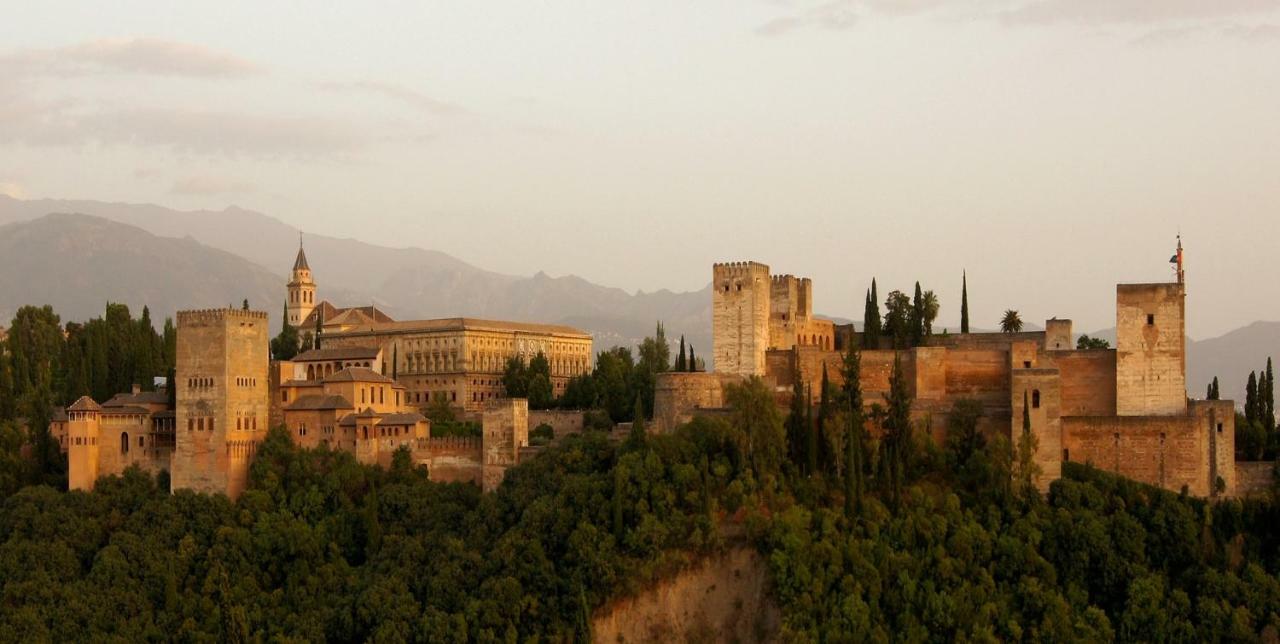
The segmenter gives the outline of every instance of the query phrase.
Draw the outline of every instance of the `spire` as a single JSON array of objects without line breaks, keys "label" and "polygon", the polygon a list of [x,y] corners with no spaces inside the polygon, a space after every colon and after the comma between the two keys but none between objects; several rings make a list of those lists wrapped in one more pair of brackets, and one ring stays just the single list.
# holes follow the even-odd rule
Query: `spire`
[{"label": "spire", "polygon": [[302,243],[302,234],[300,230],[299,235],[299,248],[293,269],[294,271],[303,270],[309,270],[309,268]]}]

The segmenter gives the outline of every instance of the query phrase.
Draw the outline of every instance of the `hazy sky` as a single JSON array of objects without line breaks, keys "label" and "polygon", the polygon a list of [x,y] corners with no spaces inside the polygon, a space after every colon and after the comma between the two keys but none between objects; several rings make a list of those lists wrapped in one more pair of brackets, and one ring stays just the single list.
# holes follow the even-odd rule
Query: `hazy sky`
[{"label": "hazy sky", "polygon": [[860,318],[864,290],[874,273],[884,292],[920,281],[943,299],[939,327],[956,325],[961,268],[968,269],[974,325],[994,326],[1004,307],[1019,308],[1027,321],[1071,316],[1083,332],[1114,325],[1114,282],[1164,280],[1177,231],[1188,249],[1189,334],[1204,338],[1256,319],[1280,317],[1280,2],[1256,0],[838,0],[830,2],[729,1],[357,3],[93,3],[0,1],[0,191],[16,196],[152,202],[180,208],[252,207],[316,233],[439,249],[486,268],[516,274],[573,274],[630,290],[697,289],[709,282],[711,262],[751,258],[816,280],[817,311]]}]

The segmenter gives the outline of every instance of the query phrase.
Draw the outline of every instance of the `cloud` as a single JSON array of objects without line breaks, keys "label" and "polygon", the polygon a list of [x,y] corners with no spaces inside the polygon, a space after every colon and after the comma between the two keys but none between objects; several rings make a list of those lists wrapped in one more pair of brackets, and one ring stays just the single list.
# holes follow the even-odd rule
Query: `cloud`
[{"label": "cloud", "polygon": [[799,29],[812,28],[837,31],[850,29],[856,24],[857,18],[856,2],[852,0],[832,0],[821,4],[802,9],[793,13],[770,20],[756,27],[753,31],[758,35],[768,37],[784,35]]},{"label": "cloud", "polygon": [[437,99],[407,87],[397,84],[378,81],[354,81],[350,82],[330,82],[320,83],[321,88],[329,91],[342,92],[360,92],[378,95],[403,103],[420,111],[440,116],[445,116],[459,114],[465,112],[463,108],[455,104]]},{"label": "cloud", "polygon": [[59,48],[18,50],[0,54],[0,69],[15,75],[36,76],[75,76],[117,72],[166,76],[204,78],[235,78],[253,75],[262,71],[259,66],[248,60],[199,45],[152,38],[124,38],[95,40]]},{"label": "cloud", "polygon": [[1011,24],[1037,24],[1074,23],[1094,25],[1111,24],[1140,24],[1182,20],[1201,20],[1272,11],[1277,8],[1275,0],[1036,0],[1003,13],[1004,21]]},{"label": "cloud", "polygon": [[267,157],[319,157],[348,151],[360,147],[361,139],[343,122],[304,116],[267,116],[236,112],[222,112],[176,108],[148,108],[87,110],[77,102],[76,101],[14,102],[0,105],[0,142],[41,146],[125,145],[166,148],[177,152],[208,155]]},{"label": "cloud", "polygon": [[171,194],[199,196],[231,194],[242,194],[256,191],[257,187],[253,183],[223,177],[207,175],[197,175],[176,180],[170,190]]},{"label": "cloud", "polygon": [[0,195],[4,195],[16,199],[27,199],[27,193],[22,185],[15,181],[0,181]]},{"label": "cloud", "polygon": [[1250,26],[1242,25],[1232,25],[1222,28],[1221,33],[1225,37],[1234,38],[1255,43],[1273,42],[1280,41],[1280,25],[1268,24]]}]

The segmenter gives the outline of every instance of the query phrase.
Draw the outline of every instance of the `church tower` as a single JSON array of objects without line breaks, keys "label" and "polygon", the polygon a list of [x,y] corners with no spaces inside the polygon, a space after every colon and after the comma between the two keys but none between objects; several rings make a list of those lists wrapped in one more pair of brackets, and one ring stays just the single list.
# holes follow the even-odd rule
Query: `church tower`
[{"label": "church tower", "polygon": [[300,234],[299,248],[292,271],[291,280],[287,285],[288,296],[287,303],[288,323],[296,327],[302,323],[315,307],[315,301],[316,285],[312,278],[303,247]]}]

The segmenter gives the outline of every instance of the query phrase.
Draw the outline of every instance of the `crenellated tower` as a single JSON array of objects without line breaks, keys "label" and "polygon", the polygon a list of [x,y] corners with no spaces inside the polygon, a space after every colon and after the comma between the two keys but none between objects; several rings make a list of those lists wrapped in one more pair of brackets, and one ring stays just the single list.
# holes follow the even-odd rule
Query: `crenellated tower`
[{"label": "crenellated tower", "polygon": [[292,271],[291,279],[287,286],[287,323],[296,327],[302,324],[315,307],[316,284],[313,280],[303,247],[300,234],[299,248]]},{"label": "crenellated tower", "polygon": [[735,262],[713,264],[713,351],[716,372],[749,376],[765,374],[765,356],[770,343],[771,280],[768,266],[755,262]]}]

